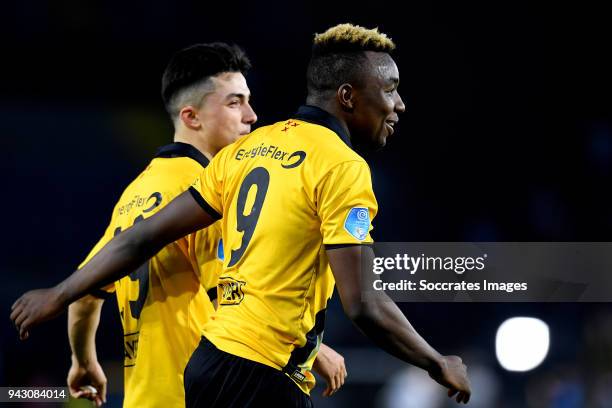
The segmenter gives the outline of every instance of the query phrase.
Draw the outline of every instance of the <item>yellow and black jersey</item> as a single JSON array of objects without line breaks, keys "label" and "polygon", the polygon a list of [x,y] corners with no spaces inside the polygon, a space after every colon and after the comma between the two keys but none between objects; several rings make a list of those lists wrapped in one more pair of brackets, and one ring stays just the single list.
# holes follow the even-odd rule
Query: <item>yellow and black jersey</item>
[{"label": "yellow and black jersey", "polygon": [[[114,283],[113,287],[105,290],[115,290],[124,332],[125,358],[125,390],[124,407],[184,407],[183,371],[200,338],[203,326],[215,310],[206,292],[216,295],[217,278],[222,264],[221,230],[217,222],[211,227],[183,238],[169,245],[131,274]],[[174,143],[162,148],[142,173],[126,188],[114,209],[110,223],[103,237],[93,249],[83,264],[96,254],[114,236],[143,219],[152,215],[178,195],[185,191],[208,163],[206,157],[190,144]]]},{"label": "yellow and black jersey", "polygon": [[348,135],[336,118],[316,107],[303,106],[292,119],[260,128],[219,152],[189,190],[193,196],[210,215],[221,217],[225,251],[223,270],[219,278],[217,314],[204,326],[204,335],[218,348],[228,353],[285,371],[307,394],[314,385],[314,379],[310,371],[321,341],[327,302],[333,292],[334,281],[325,251],[326,246],[371,243],[371,222],[377,211],[377,203],[372,190],[370,170],[364,159],[351,149]]}]

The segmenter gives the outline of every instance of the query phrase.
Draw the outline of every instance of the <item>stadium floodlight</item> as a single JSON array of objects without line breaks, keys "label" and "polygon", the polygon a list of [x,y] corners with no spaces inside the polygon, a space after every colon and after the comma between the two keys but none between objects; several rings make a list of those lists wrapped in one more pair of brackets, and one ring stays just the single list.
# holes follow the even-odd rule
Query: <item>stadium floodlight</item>
[{"label": "stadium floodlight", "polygon": [[496,356],[501,366],[508,371],[513,371],[522,372],[532,370],[542,363],[548,353],[550,341],[550,335],[548,325],[540,319],[528,317],[515,317],[507,320],[502,323],[499,328],[496,335]]}]

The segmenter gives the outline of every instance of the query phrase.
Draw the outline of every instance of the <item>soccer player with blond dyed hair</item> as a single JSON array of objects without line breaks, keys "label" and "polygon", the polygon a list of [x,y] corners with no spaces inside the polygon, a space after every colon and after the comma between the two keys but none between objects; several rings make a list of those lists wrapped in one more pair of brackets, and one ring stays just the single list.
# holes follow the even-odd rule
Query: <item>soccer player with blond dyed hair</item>
[{"label": "soccer player with blond dyed hair", "polygon": [[190,188],[157,214],[114,239],[88,265],[52,289],[29,292],[15,303],[12,317],[23,335],[35,324],[58,313],[64,305],[94,287],[117,278],[170,241],[221,219],[227,259],[219,282],[219,312],[204,326],[204,336],[184,371],[187,407],[310,406],[308,369],[320,343],[327,303],[335,282],[346,315],[377,345],[399,358],[426,370],[432,378],[449,389],[449,396],[457,395],[457,402],[468,402],[471,391],[464,364],[458,356],[441,356],[414,329],[396,305],[384,295],[362,301],[361,257],[372,258],[370,231],[377,209],[368,165],[354,149],[383,147],[405,107],[398,93],[399,71],[390,54],[395,44],[379,31],[344,23],[316,36],[307,73],[308,94],[306,103],[289,119],[257,130],[219,152]]},{"label": "soccer player with blond dyed hair", "polygon": [[[216,288],[223,257],[220,224],[216,224],[179,239],[163,248],[150,260],[125,277],[92,295],[85,296],[70,305],[68,316],[68,334],[72,352],[72,363],[67,380],[72,396],[91,399],[99,406],[106,398],[106,378],[97,359],[95,336],[105,292],[115,292],[119,309],[124,336],[124,407],[148,407],[179,408],[185,405],[183,374],[188,360],[200,340],[202,327],[214,312],[212,300],[217,298]],[[162,78],[162,98],[175,130],[173,143],[161,147],[146,168],[124,191],[116,205],[105,233],[83,263],[82,267],[108,242],[121,231],[154,214],[185,190],[221,149],[250,131],[257,118],[249,102],[250,92],[245,77],[251,63],[241,47],[224,43],[195,44],[177,52],[168,63]],[[346,371],[342,357],[326,347],[314,367],[328,383],[325,395],[333,394],[342,385]]]}]

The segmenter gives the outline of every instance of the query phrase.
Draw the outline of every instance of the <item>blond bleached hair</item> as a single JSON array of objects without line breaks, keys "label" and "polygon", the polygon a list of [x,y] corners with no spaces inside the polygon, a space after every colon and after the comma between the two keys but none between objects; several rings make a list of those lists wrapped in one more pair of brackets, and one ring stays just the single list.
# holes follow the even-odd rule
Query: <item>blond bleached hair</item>
[{"label": "blond bleached hair", "polygon": [[332,95],[342,83],[361,84],[364,78],[363,72],[370,64],[365,52],[377,52],[383,54],[390,54],[395,48],[395,44],[386,34],[379,32],[377,28],[369,29],[354,24],[339,24],[320,34],[316,34],[313,42],[311,58],[307,70],[306,78],[309,98],[318,97],[322,95]]},{"label": "blond bleached hair", "polygon": [[370,29],[348,23],[340,24],[330,28],[324,32],[319,34],[315,34],[313,45],[313,49],[321,53],[330,52],[371,51],[391,53],[396,47],[394,42],[384,33],[379,32],[377,27]]}]

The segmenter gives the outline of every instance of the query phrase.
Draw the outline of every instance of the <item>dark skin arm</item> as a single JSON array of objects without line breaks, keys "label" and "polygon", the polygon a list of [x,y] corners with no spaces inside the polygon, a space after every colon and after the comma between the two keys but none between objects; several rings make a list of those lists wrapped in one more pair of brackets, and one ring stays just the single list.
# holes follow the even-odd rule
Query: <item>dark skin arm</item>
[{"label": "dark skin arm", "polygon": [[127,275],[167,245],[188,234],[208,226],[215,221],[195,200],[190,192],[184,192],[153,216],[135,225],[113,239],[81,269],[76,271],[55,287],[30,291],[21,296],[13,305],[10,317],[19,332],[21,340],[27,338],[29,330],[37,325],[58,315],[71,303],[94,289],[102,287]]},{"label": "dark skin arm", "polygon": [[465,366],[458,356],[442,356],[427,343],[415,330],[395,303],[382,291],[371,292],[367,299],[362,299],[362,290],[372,284],[368,279],[374,274],[361,274],[361,256],[365,257],[367,264],[371,266],[374,255],[372,249],[366,246],[351,246],[328,250],[327,253],[345,313],[362,332],[381,348],[398,358],[404,361],[426,370],[435,381],[448,388],[449,397],[456,395],[457,402],[469,402],[471,390]]}]

